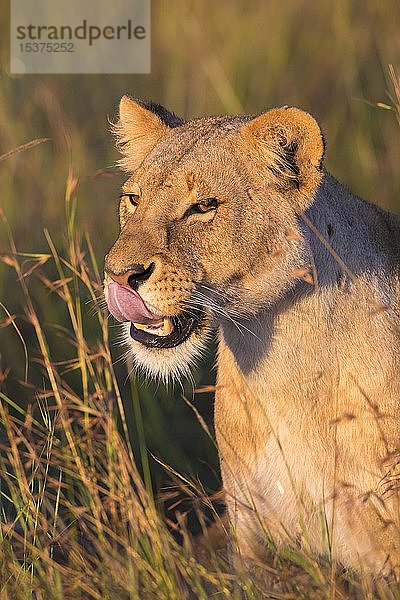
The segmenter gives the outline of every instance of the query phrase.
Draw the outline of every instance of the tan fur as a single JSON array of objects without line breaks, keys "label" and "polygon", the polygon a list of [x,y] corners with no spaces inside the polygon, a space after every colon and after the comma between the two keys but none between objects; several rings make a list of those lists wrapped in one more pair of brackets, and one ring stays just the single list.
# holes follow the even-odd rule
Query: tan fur
[{"label": "tan fur", "polygon": [[[123,201],[121,207],[121,234],[106,259],[106,272],[116,275],[129,271],[130,264],[156,262],[155,272],[138,290],[147,305],[159,315],[172,315],[201,306],[207,315],[201,326],[184,344],[169,350],[149,349],[127,338],[137,364],[150,374],[166,377],[183,373],[204,347],[211,327],[218,326],[219,336],[215,425],[225,491],[231,519],[243,556],[264,559],[267,547],[265,529],[279,542],[296,541],[318,553],[328,554],[348,567],[377,574],[399,567],[398,467],[400,442],[399,243],[400,219],[353,196],[324,170],[321,164],[324,148],[320,127],[310,115],[294,108],[273,109],[257,117],[217,117],[182,123],[172,116],[124,97],[117,131],[125,153],[124,168],[132,173],[123,190],[141,189],[140,203],[136,210]],[[207,198],[218,198],[218,210],[187,216],[187,208]]]}]

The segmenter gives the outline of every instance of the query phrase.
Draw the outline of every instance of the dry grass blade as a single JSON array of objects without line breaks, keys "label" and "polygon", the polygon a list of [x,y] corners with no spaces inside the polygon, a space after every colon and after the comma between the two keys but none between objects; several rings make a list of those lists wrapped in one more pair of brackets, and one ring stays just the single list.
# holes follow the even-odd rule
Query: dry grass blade
[{"label": "dry grass blade", "polygon": [[19,146],[1,155],[0,156],[0,162],[4,161],[13,156],[20,153],[37,146],[43,143],[51,140],[51,138],[38,138]]}]

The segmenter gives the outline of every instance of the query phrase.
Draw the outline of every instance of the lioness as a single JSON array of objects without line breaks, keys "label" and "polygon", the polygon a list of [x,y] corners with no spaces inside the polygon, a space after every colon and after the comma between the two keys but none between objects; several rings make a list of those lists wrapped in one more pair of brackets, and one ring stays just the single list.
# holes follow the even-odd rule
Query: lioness
[{"label": "lioness", "polygon": [[185,122],[161,106],[124,96],[120,104],[120,119],[115,128],[122,154],[121,165],[130,175],[123,187],[120,204],[120,234],[105,260],[105,292],[110,312],[124,325],[135,363],[151,376],[180,377],[204,350],[211,330],[218,326],[218,366],[215,402],[215,426],[229,513],[241,554],[251,562],[265,557],[269,534],[279,544],[290,538],[353,569],[375,574],[389,572],[399,565],[399,511],[396,478],[400,444],[400,401],[399,284],[400,218],[354,197],[323,168],[324,142],[319,125],[310,114],[291,107],[276,108],[255,116],[219,116]]}]

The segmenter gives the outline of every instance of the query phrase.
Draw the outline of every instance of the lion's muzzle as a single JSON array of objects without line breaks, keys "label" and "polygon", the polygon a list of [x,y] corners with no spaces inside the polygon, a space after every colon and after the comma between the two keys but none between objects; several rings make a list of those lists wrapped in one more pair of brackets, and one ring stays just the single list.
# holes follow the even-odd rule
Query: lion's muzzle
[{"label": "lion's muzzle", "polygon": [[146,305],[140,295],[130,287],[113,281],[106,286],[106,299],[110,313],[120,322],[131,322],[130,334],[133,339],[151,348],[173,348],[186,340],[199,323],[201,315],[182,313],[173,317],[167,317],[154,314]]}]

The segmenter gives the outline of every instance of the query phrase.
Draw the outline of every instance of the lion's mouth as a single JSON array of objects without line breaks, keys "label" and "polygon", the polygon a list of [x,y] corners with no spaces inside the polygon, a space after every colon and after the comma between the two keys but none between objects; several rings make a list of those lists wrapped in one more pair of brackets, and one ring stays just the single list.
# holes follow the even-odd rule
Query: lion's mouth
[{"label": "lion's mouth", "polygon": [[130,329],[130,335],[133,339],[150,348],[172,348],[184,342],[199,325],[202,319],[202,313],[198,311],[189,313],[183,312],[176,316],[170,317],[164,317],[156,315],[147,307],[138,293],[130,288],[112,281],[106,288],[106,296],[108,307],[112,315],[120,322],[131,322]]},{"label": "lion's mouth", "polygon": [[184,342],[198,326],[200,321],[200,315],[189,315],[184,312],[179,315],[171,318],[164,318],[163,323],[156,327],[150,324],[145,326],[142,324],[132,322],[130,328],[130,334],[133,339],[151,348],[173,348]]}]

